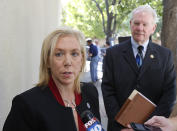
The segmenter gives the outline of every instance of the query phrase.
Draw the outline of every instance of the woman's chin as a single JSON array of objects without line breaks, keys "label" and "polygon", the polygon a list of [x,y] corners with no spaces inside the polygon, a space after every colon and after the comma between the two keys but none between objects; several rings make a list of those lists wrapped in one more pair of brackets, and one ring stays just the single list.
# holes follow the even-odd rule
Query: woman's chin
[{"label": "woman's chin", "polygon": [[66,85],[73,84],[74,84],[74,80],[70,79],[65,80],[67,79],[63,80],[62,83]]}]

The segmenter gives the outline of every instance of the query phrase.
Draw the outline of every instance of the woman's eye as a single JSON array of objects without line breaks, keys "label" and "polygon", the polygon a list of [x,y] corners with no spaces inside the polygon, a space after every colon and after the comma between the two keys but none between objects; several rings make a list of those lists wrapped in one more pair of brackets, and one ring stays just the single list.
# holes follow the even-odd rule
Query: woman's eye
[{"label": "woman's eye", "polygon": [[75,52],[73,52],[72,55],[73,56],[75,57],[79,55],[79,53]]},{"label": "woman's eye", "polygon": [[59,52],[55,54],[55,56],[60,57],[64,54],[60,52]]}]

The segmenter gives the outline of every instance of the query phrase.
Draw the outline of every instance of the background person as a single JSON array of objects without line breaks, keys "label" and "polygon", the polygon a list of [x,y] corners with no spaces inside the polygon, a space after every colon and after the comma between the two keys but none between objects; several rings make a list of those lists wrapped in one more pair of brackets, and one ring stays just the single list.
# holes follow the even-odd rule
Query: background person
[{"label": "background person", "polygon": [[[105,46],[103,51],[102,49],[103,60],[103,64],[104,62],[104,58],[106,55],[106,50],[111,47],[111,43],[108,41],[106,41]],[[102,70],[104,70],[104,63],[102,66]]]},{"label": "background person", "polygon": [[99,61],[102,61],[103,57],[102,59],[101,51],[100,47],[99,42],[96,38],[94,41],[96,46],[97,46],[98,53]]},{"label": "background person", "polygon": [[98,93],[96,89],[93,85],[89,84],[81,84],[79,79],[80,75],[84,68],[85,64],[85,39],[82,33],[78,31],[74,30],[70,28],[61,28],[56,30],[47,36],[43,43],[43,46],[41,52],[41,59],[40,66],[39,81],[35,87],[23,93],[16,96],[13,100],[11,110],[4,124],[3,131],[60,131],[84,131],[86,130],[81,120],[80,115],[84,110],[89,110],[100,120],[99,110]]},{"label": "background person", "polygon": [[97,70],[99,59],[97,46],[92,43],[92,40],[87,40],[87,44],[88,44],[90,48],[89,49],[89,56],[91,57],[90,68],[91,79],[93,83],[96,83],[98,79]]},{"label": "background person", "polygon": [[108,41],[107,40],[104,47],[104,50],[102,50],[102,53],[104,57],[106,55],[106,51],[111,45],[112,44]]},{"label": "background person", "polygon": [[[102,89],[104,102],[106,111],[108,118],[108,131],[117,131],[123,128],[125,128],[115,121],[115,116],[119,111],[121,107],[135,88],[137,90],[140,92],[157,105],[157,107],[150,117],[156,115],[161,115],[167,117],[169,116],[171,112],[175,102],[176,96],[176,78],[174,66],[173,61],[172,54],[170,50],[164,47],[158,45],[149,40],[149,38],[154,32],[156,28],[156,23],[157,15],[155,11],[148,5],[144,5],[137,8],[132,11],[132,17],[130,21],[130,27],[132,35],[130,39],[112,47],[106,50],[106,55],[104,61],[104,67],[102,83]],[[139,57],[142,63],[136,63],[136,59],[137,55]],[[141,46],[141,56],[139,56],[140,52],[137,47]]]}]

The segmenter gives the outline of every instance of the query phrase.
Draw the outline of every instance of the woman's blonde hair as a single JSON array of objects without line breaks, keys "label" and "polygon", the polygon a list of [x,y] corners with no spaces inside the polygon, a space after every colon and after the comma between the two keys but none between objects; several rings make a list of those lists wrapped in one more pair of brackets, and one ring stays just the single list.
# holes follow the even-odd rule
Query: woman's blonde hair
[{"label": "woman's blonde hair", "polygon": [[84,35],[79,31],[71,28],[69,27],[61,27],[51,33],[44,39],[41,51],[40,65],[39,78],[39,83],[38,81],[37,86],[44,86],[48,85],[49,80],[51,75],[50,69],[48,67],[49,63],[49,59],[52,55],[57,42],[59,38],[61,38],[67,36],[74,36],[78,41],[80,45],[81,49],[82,58],[82,62],[81,71],[77,77],[74,82],[74,91],[77,91],[75,92],[79,93],[81,92],[80,85],[80,76],[81,74],[84,70],[85,65],[86,61],[86,57],[85,46],[86,44]]}]

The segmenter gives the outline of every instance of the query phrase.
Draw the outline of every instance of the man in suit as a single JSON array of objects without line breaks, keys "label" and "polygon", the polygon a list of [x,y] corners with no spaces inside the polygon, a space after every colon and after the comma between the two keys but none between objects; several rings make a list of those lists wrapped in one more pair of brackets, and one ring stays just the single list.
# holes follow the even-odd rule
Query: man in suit
[{"label": "man in suit", "polygon": [[173,61],[172,54],[170,50],[164,47],[158,45],[152,42],[149,38],[154,32],[156,28],[156,22],[157,16],[155,11],[148,5],[144,5],[137,8],[132,11],[132,17],[130,21],[130,26],[132,35],[130,39],[126,41],[112,47],[108,49],[106,55],[104,59],[104,67],[102,83],[102,88],[103,96],[106,112],[108,116],[108,131],[117,131],[123,128],[125,128],[115,121],[115,117],[126,100],[134,89],[138,90],[153,102],[157,105],[155,110],[150,117],[156,115],[161,115],[167,117],[169,116],[172,110],[176,97],[176,79],[174,66]]}]

